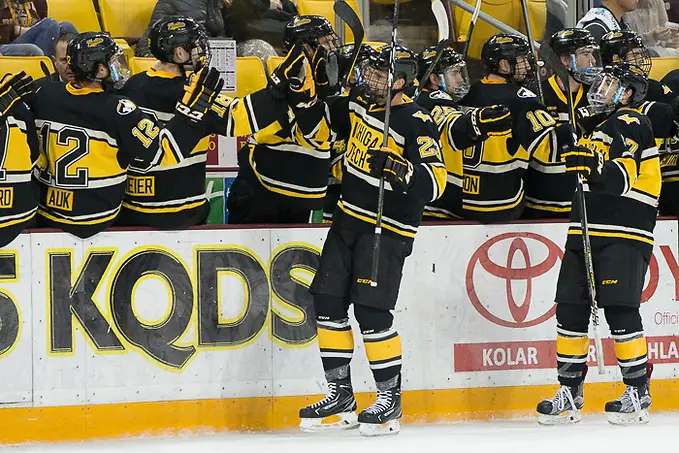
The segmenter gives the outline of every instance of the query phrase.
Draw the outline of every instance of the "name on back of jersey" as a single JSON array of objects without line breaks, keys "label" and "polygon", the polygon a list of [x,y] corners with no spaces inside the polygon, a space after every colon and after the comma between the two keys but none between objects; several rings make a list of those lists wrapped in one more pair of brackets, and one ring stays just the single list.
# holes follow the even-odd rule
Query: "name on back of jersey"
[{"label": "name on back of jersey", "polygon": [[73,192],[69,190],[61,189],[53,187],[48,187],[47,196],[47,207],[60,210],[69,212],[73,210]]},{"label": "name on back of jersey", "polygon": [[130,195],[139,196],[148,196],[150,197],[155,196],[155,176],[145,176],[141,177],[137,176],[131,176],[131,175],[127,177],[126,194]]},{"label": "name on back of jersey", "polygon": [[0,208],[9,209],[13,207],[14,195],[14,187],[2,187],[0,190]]}]

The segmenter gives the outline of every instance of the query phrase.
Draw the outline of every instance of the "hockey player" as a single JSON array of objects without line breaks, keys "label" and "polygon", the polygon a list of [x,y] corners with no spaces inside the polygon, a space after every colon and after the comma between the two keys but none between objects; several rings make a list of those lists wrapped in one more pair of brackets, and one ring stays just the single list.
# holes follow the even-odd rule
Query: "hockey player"
[{"label": "hockey player", "polygon": [[[181,149],[179,154],[164,152],[159,164],[148,170],[130,166],[123,207],[116,225],[143,225],[166,229],[184,228],[203,223],[207,217],[210,206],[205,194],[205,167],[209,142],[206,136],[195,148]],[[145,111],[164,123],[174,118],[176,102],[183,96],[186,79],[186,67],[191,66],[195,72],[209,65],[210,57],[209,43],[203,27],[187,16],[160,20],[153,26],[149,41],[149,46],[153,55],[159,62],[147,71],[133,76],[119,92]],[[268,90],[263,89],[242,99],[232,99],[218,95],[207,115],[206,124],[207,132],[227,136],[246,136],[266,127],[276,120],[276,111],[286,115],[288,103],[271,95]]]},{"label": "hockey player", "polygon": [[[657,203],[661,183],[659,159],[650,122],[638,109],[646,96],[647,78],[642,69],[628,63],[621,63],[604,69],[603,74],[592,86],[588,94],[589,102],[596,110],[611,114],[594,132],[581,138],[577,145],[568,147],[562,155],[567,171],[584,175],[586,182],[584,189],[598,303],[602,307],[614,341],[614,348],[626,390],[620,398],[606,403],[605,410],[610,422],[616,424],[642,423],[649,422],[648,409],[651,405],[649,387],[650,367],[647,372],[647,346],[639,310],[644,280],[653,247],[653,234],[657,213]],[[557,364],[560,387],[555,397],[540,402],[537,407],[541,424],[578,422],[584,401],[583,387],[589,350],[588,328],[591,312],[586,281],[580,211],[573,208],[556,294],[557,308]]]},{"label": "hockey player", "polygon": [[124,84],[129,75],[122,53],[108,33],[89,32],[78,35],[68,46],[68,62],[76,80],[67,84],[53,83],[44,84],[37,93],[33,108],[41,141],[43,155],[39,163],[40,171],[36,172],[41,186],[41,199],[38,214],[42,225],[60,228],[81,238],[87,238],[103,230],[112,224],[120,210],[127,180],[127,167],[132,164],[140,168],[156,162],[165,153],[172,152],[179,155],[182,149],[192,149],[206,133],[203,120],[222,84],[217,71],[201,71],[186,84],[184,97],[177,102],[176,110],[179,114],[164,127],[159,126],[152,118],[142,113],[132,101],[112,93],[112,89]]},{"label": "hockey player", "polygon": [[15,75],[6,75],[0,83],[0,141],[3,147],[0,162],[0,247],[4,247],[11,242],[26,228],[34,225],[38,202],[38,188],[32,181],[32,173],[39,154],[38,141],[31,112],[26,104],[31,102],[32,94],[32,79],[23,72]]},{"label": "hockey player", "polygon": [[432,70],[428,80],[420,80],[421,91],[415,101],[422,107],[430,111],[431,115],[439,130],[442,153],[447,171],[447,181],[445,193],[437,200],[427,205],[424,212],[425,219],[458,219],[462,217],[463,164],[463,152],[495,134],[505,134],[511,129],[512,121],[509,109],[503,106],[495,106],[471,109],[466,113],[462,113],[456,103],[468,93],[470,86],[469,78],[463,57],[451,48],[446,48]]},{"label": "hockey player", "polygon": [[[600,71],[598,49],[595,40],[587,29],[569,28],[558,32],[551,36],[549,44],[569,72],[569,85],[567,89],[555,74],[542,83],[543,100],[548,112],[556,118],[558,126],[555,130],[559,141],[573,141],[565,134],[572,134],[568,121],[569,111],[567,95],[569,89],[572,94],[579,132],[592,130],[604,118],[593,114],[588,104],[586,94],[589,86]],[[574,175],[566,173],[564,164],[552,155],[544,153],[536,153],[530,161],[525,179],[526,189],[526,207],[522,217],[531,219],[542,218],[567,218],[570,212],[572,195],[575,189],[576,179]]]},{"label": "hockey player", "polygon": [[[387,100],[390,47],[377,51],[367,51],[357,66],[357,83],[348,96],[316,101],[300,100],[296,105],[308,107],[294,109],[298,124],[309,139],[318,142],[347,139],[341,195],[322,253],[320,264],[311,287],[318,324],[318,335],[322,361],[328,383],[328,394],[320,401],[300,410],[301,426],[304,430],[354,427],[358,421],[362,435],[397,434],[401,415],[401,341],[393,325],[393,313],[398,295],[404,261],[411,253],[413,240],[422,217],[424,205],[438,198],[446,187],[446,171],[441,159],[436,128],[430,116],[403,94],[402,89],[417,76],[417,64],[411,53],[396,52],[393,98]],[[354,347],[347,311],[351,303],[360,328],[378,392],[376,401],[356,417],[356,404],[353,393],[349,367]],[[371,266],[379,180],[385,178],[382,232],[377,286],[371,286]],[[388,146],[382,149],[385,103],[392,102]],[[339,418],[333,424],[326,417]]]},{"label": "hockey player", "polygon": [[[244,224],[309,223],[311,210],[322,209],[328,182],[328,172],[330,156],[330,143],[315,148],[300,136],[295,137],[296,125],[295,119],[291,112],[280,118],[271,126],[250,137],[247,143],[238,152],[239,173],[231,187],[227,202],[230,224]],[[302,47],[309,71],[313,71],[317,89],[320,95],[334,94],[339,90],[337,73],[329,75],[327,63],[338,47],[337,37],[329,22],[321,16],[298,16],[287,24],[285,31],[285,45],[289,51],[298,42]]]},{"label": "hockey player", "polygon": [[553,132],[556,122],[533,92],[523,86],[532,83],[535,70],[535,59],[525,38],[516,35],[501,33],[495,35],[484,44],[482,51],[482,60],[487,72],[485,78],[473,83],[469,92],[459,103],[464,106],[481,107],[493,105],[505,105],[511,110],[512,130],[500,135],[493,135],[464,153],[464,172],[463,207],[465,219],[487,222],[504,222],[518,219],[524,208],[524,177],[530,157],[543,162],[555,159]]}]

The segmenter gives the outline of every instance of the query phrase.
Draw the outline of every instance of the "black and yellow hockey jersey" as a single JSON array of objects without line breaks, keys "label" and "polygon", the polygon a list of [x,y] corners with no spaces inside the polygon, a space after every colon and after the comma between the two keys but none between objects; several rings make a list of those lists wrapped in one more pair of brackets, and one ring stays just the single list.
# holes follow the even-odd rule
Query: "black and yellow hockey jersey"
[{"label": "black and yellow hockey jersey", "polygon": [[[209,205],[205,193],[205,171],[209,139],[207,135],[193,148],[179,149],[179,153],[164,152],[158,164],[146,171],[130,166],[120,223],[128,225],[144,225],[162,228],[184,228],[202,223],[209,213]],[[207,133],[234,137],[249,135],[269,125],[275,118],[276,109],[287,111],[287,104],[269,94],[267,90],[261,90],[242,99],[219,96],[210,110],[206,121]],[[163,124],[174,117],[175,105],[184,93],[185,79],[176,74],[152,68],[145,72],[137,74],[128,81],[119,93],[133,101],[147,113],[153,115]]]},{"label": "black and yellow hockey jersey", "polygon": [[465,150],[463,155],[464,171],[463,206],[465,219],[476,220],[484,222],[503,222],[517,219],[522,213],[524,206],[524,177],[531,159],[540,162],[555,162],[557,150],[554,129],[557,123],[540,102],[535,94],[529,90],[501,81],[496,81],[485,78],[472,84],[470,91],[459,103],[464,106],[480,107],[498,104],[506,105],[511,110],[513,125],[512,130],[502,135],[493,136],[469,149]]},{"label": "black and yellow hockey jersey", "polygon": [[[673,153],[661,156],[661,161],[662,187],[658,206],[660,215],[665,216],[679,216],[679,153]],[[679,147],[676,139],[672,139],[672,145]]]},{"label": "black and yellow hockey jersey", "polygon": [[669,103],[677,96],[670,87],[656,80],[649,78],[648,83],[648,87],[646,96],[645,100],[650,101]]},{"label": "black and yellow hockey jersey", "polygon": [[0,247],[4,247],[16,238],[33,221],[37,211],[39,195],[38,187],[32,180],[33,170],[38,160],[39,148],[37,135],[32,114],[23,102],[17,102],[4,117],[0,116],[0,142],[2,146],[0,161]]},{"label": "black and yellow hockey jersey", "polygon": [[[603,153],[606,159],[602,182],[585,184],[585,197],[587,208],[588,225],[592,248],[597,249],[613,243],[624,243],[638,247],[649,260],[653,247],[653,233],[656,221],[658,199],[661,187],[660,161],[650,122],[638,109],[621,108],[614,113],[591,134],[580,139],[579,144]],[[579,209],[572,209],[566,247],[570,249],[579,250],[583,248]]]},{"label": "black and yellow hockey jersey", "polygon": [[[370,106],[358,102],[351,96],[341,96],[318,102],[312,107],[295,111],[299,127],[311,143],[319,147],[323,143],[346,140],[346,150],[344,154],[341,196],[333,217],[333,225],[362,233],[373,233],[376,220],[379,179],[371,176],[368,161],[368,149],[382,147],[385,109],[374,105]],[[411,187],[406,194],[393,191],[389,183],[385,182],[384,208],[382,220],[383,233],[411,243],[414,238],[421,220],[425,204],[438,199],[446,188],[446,171],[441,156],[436,127],[430,115],[404,95],[404,103],[391,107],[388,147],[406,158],[414,167]]]},{"label": "black and yellow hockey jersey", "polygon": [[463,153],[477,144],[478,140],[469,116],[463,113],[448,94],[440,90],[434,91],[423,90],[415,101],[429,112],[437,127],[439,133],[441,150],[447,173],[447,182],[445,191],[440,198],[426,205],[424,211],[425,219],[459,219],[463,217],[462,202],[463,178]]},{"label": "black and yellow hockey jersey", "polygon": [[42,86],[37,92],[33,108],[42,148],[36,175],[41,184],[41,196],[39,210],[40,221],[49,226],[58,227],[81,238],[90,237],[111,225],[120,211],[127,182],[127,168],[132,164],[140,168],[155,163],[163,154],[180,153],[180,149],[192,149],[205,134],[204,123],[194,124],[183,118],[175,118],[162,128],[151,117],[143,113],[132,101],[101,89],[77,88],[73,84],[51,83]]}]

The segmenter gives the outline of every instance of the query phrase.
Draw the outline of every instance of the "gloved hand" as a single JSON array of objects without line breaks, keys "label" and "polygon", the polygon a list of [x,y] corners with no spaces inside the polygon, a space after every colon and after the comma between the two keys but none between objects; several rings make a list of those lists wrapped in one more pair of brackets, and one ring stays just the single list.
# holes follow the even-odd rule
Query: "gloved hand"
[{"label": "gloved hand", "polygon": [[269,82],[269,89],[271,93],[280,98],[286,98],[290,90],[300,90],[304,84],[306,76],[306,72],[304,68],[304,53],[301,44],[295,44],[290,50],[282,63],[272,72]]},{"label": "gloved hand", "polygon": [[369,156],[367,160],[370,168],[370,175],[377,178],[383,177],[388,181],[394,190],[406,193],[412,184],[412,178],[414,171],[413,165],[407,160],[395,151],[388,148],[370,148],[367,152]]},{"label": "gloved hand", "polygon": [[595,151],[583,146],[572,145],[562,147],[561,161],[566,163],[566,172],[572,172],[580,174],[586,178],[589,182],[596,182],[602,179],[604,170],[604,157],[602,153]]},{"label": "gloved hand", "polygon": [[29,104],[33,96],[33,89],[32,85],[33,79],[22,71],[8,79],[6,77],[0,88],[0,114],[4,116],[19,100],[23,100]]},{"label": "gloved hand", "polygon": [[205,115],[212,105],[215,99],[220,92],[225,82],[220,79],[220,75],[218,70],[214,68],[203,68],[196,73],[192,74],[184,88],[185,92],[181,100],[177,102],[175,109],[180,113],[195,123],[202,121]]},{"label": "gloved hand", "polygon": [[339,90],[339,70],[337,56],[329,54],[326,48],[319,45],[313,56],[311,65],[314,79],[316,84],[316,91],[321,98],[337,94]]},{"label": "gloved hand", "polygon": [[492,135],[503,135],[512,130],[512,120],[510,111],[505,105],[495,105],[487,107],[472,109],[469,113],[473,129],[479,137],[485,138]]}]

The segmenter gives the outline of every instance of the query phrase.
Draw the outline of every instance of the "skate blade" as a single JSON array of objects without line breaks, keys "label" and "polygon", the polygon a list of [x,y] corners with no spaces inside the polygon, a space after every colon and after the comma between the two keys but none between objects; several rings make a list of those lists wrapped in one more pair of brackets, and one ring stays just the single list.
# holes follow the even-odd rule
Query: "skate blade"
[{"label": "skate blade", "polygon": [[383,424],[379,424],[359,423],[359,431],[361,435],[369,437],[385,435],[399,434],[400,430],[400,423],[398,419],[394,419],[396,420],[391,420]]},{"label": "skate blade", "polygon": [[321,432],[326,431],[352,429],[358,427],[357,416],[355,412],[345,412],[323,418],[302,418],[300,424],[300,429],[304,432]]},{"label": "skate blade", "polygon": [[626,425],[645,424],[650,421],[650,417],[648,409],[643,409],[639,412],[627,413],[620,413],[608,412],[606,413],[609,423],[616,425]]},{"label": "skate blade", "polygon": [[579,422],[582,418],[581,414],[579,410],[570,410],[558,415],[551,415],[539,414],[538,421],[539,425],[549,426],[560,425],[573,424]]}]

